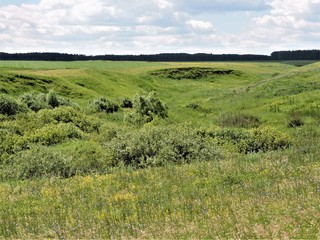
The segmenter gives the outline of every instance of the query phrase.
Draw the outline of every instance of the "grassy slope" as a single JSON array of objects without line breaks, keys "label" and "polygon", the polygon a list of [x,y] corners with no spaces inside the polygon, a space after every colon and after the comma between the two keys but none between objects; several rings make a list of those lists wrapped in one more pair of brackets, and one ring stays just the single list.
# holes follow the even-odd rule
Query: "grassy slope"
[{"label": "grassy slope", "polygon": [[[220,115],[224,113],[244,111],[260,117],[264,123],[290,133],[297,143],[294,147],[286,151],[263,154],[241,155],[231,153],[219,162],[197,163],[181,166],[175,166],[135,171],[120,169],[109,175],[80,177],[65,180],[48,179],[20,182],[8,182],[0,183],[0,235],[4,237],[17,238],[33,237],[117,238],[122,237],[145,238],[180,238],[184,237],[203,238],[209,237],[282,238],[319,238],[320,201],[319,194],[319,158],[318,127],[319,119],[316,114],[319,104],[319,63],[298,68],[294,66],[277,63],[165,63],[109,62],[86,62],[55,63],[47,62],[0,62],[0,76],[12,76],[19,75],[37,78],[37,85],[28,85],[25,78],[14,77],[12,82],[1,82],[0,88],[13,95],[19,95],[25,91],[54,89],[59,93],[69,96],[82,105],[86,105],[89,99],[103,95],[117,101],[126,96],[131,97],[137,93],[146,93],[152,90],[168,105],[170,112],[169,122],[190,122],[207,127],[218,123]],[[148,72],[163,68],[188,67],[189,66],[210,67],[239,70],[244,73],[240,76],[225,76],[210,80],[175,80],[156,77],[151,78]],[[288,112],[298,109],[307,122],[306,126],[298,130],[291,130],[286,127]],[[200,104],[200,109],[191,109],[184,107],[191,103]],[[40,79],[53,81],[48,84]],[[311,105],[313,110],[305,111]]]}]

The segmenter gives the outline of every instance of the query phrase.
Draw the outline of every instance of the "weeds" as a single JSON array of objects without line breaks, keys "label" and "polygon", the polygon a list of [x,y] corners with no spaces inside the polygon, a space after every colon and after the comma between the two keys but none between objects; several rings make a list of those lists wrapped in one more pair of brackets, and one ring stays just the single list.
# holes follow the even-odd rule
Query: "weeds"
[{"label": "weeds", "polygon": [[226,114],[221,117],[220,124],[223,127],[231,127],[250,128],[255,128],[260,126],[261,125],[261,121],[258,117],[248,114],[240,113],[237,113],[233,114]]}]

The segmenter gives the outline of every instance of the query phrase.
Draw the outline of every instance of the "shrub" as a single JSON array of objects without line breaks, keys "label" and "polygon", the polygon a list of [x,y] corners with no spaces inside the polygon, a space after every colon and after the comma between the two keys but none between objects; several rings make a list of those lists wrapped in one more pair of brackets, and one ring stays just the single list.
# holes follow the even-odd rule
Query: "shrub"
[{"label": "shrub", "polygon": [[42,109],[48,108],[48,104],[46,103],[46,99],[44,98],[43,100],[43,95],[41,95],[34,93],[24,93],[26,94],[22,95],[20,101],[25,104],[28,108],[36,112],[37,112]]},{"label": "shrub", "polygon": [[58,102],[59,102],[59,106],[69,106],[73,107],[77,109],[79,109],[79,106],[71,101],[70,100],[70,99],[60,96],[57,96]]},{"label": "shrub", "polygon": [[33,134],[27,135],[24,137],[28,139],[28,142],[39,143],[43,145],[47,145],[47,146],[59,143],[61,143],[68,139],[76,138],[80,138],[80,139],[84,137],[83,132],[73,125],[69,123],[61,123],[57,124],[48,124],[42,128],[36,130]]},{"label": "shrub", "polygon": [[38,121],[38,127],[50,123],[72,123],[77,127],[84,132],[90,133],[93,132],[98,132],[99,130],[100,125],[101,125],[97,119],[86,115],[78,110],[75,109],[71,107],[62,106],[64,107],[59,107],[51,110],[47,109],[46,109],[39,111],[35,118],[36,118],[35,121]]},{"label": "shrub", "polygon": [[21,96],[21,100],[19,100],[27,106],[27,107],[36,112],[42,109],[51,108],[55,108],[61,106],[68,106],[77,107],[77,105],[73,103],[68,99],[58,95],[52,90],[50,90],[47,94],[41,93],[25,93],[25,94]]},{"label": "shrub", "polygon": [[88,116],[70,107],[59,107],[52,109],[43,109],[36,113],[34,112],[30,112],[16,116],[15,121],[9,120],[0,123],[0,162],[8,158],[8,156],[28,148],[30,144],[35,143],[45,145],[50,145],[62,143],[70,140],[71,139],[82,139],[88,136],[86,133],[94,133],[98,132],[101,124],[96,118]]},{"label": "shrub", "polygon": [[1,165],[0,169],[0,179],[4,180],[9,179],[25,179],[47,177],[62,177],[64,178],[73,176],[75,173],[74,169],[71,168],[71,158],[64,155],[59,152],[55,151],[50,148],[41,146],[34,146],[29,150],[21,151],[16,154],[11,156],[10,161],[6,164]]},{"label": "shrub", "polygon": [[289,128],[298,127],[302,126],[304,125],[304,121],[300,118],[293,118],[289,120],[288,125]]},{"label": "shrub", "polygon": [[101,174],[106,173],[111,166],[111,161],[110,161],[104,148],[98,143],[91,141],[84,141],[80,141],[72,142],[63,152],[65,151],[67,155],[71,157],[72,161],[71,162],[71,166],[77,174],[93,174],[97,173]]},{"label": "shrub", "polygon": [[118,134],[109,142],[105,143],[106,146],[115,165],[120,164],[137,167],[160,166],[170,162],[173,163],[186,163],[197,160],[208,160],[216,157],[217,155],[216,145],[206,139],[201,138],[194,130],[189,127],[183,126],[157,127],[148,126],[141,129],[124,132]]},{"label": "shrub", "polygon": [[36,178],[53,177],[68,178],[78,174],[80,175],[100,173],[101,174],[106,173],[111,165],[111,163],[107,161],[107,155],[100,145],[93,143],[80,141],[74,143],[66,148],[58,151],[51,147],[36,145],[30,145],[28,150],[20,151],[7,157],[8,160],[0,164],[0,180],[18,180],[31,179]]},{"label": "shrub", "polygon": [[129,98],[125,98],[122,100],[121,107],[124,108],[132,108],[133,107],[133,103]]},{"label": "shrub", "polygon": [[129,122],[136,123],[140,124],[141,123],[151,122],[155,117],[166,118],[168,117],[167,106],[163,103],[156,97],[154,92],[150,92],[147,96],[136,95],[134,98],[133,103],[133,113],[130,114],[127,118]]},{"label": "shrub", "polygon": [[206,130],[198,132],[202,136],[209,136],[213,138],[220,145],[230,144],[234,145],[239,152],[242,153],[265,152],[270,151],[287,148],[291,145],[291,141],[290,137],[272,128],[268,127],[258,128],[248,130],[240,129],[218,129],[206,131]]},{"label": "shrub", "polygon": [[304,125],[304,122],[302,118],[302,113],[298,111],[294,111],[290,112],[287,126],[290,128],[299,127]]},{"label": "shrub", "polygon": [[119,108],[119,106],[111,101],[107,99],[104,97],[100,97],[100,98],[93,100],[93,101],[90,106],[91,106],[92,109],[97,112],[103,112],[110,113],[117,112]]},{"label": "shrub", "polygon": [[14,99],[8,96],[4,95],[0,95],[0,114],[6,115],[10,116],[15,115],[20,112],[27,110],[22,106]]},{"label": "shrub", "polygon": [[49,105],[54,108],[59,106],[59,101],[56,93],[52,90],[50,90],[46,96],[46,101],[48,104]]},{"label": "shrub", "polygon": [[259,118],[255,116],[249,115],[251,114],[240,113],[236,113],[234,114],[227,114],[222,116],[220,120],[220,125],[223,127],[231,127],[250,128],[255,128],[260,126],[261,124],[261,122]]}]

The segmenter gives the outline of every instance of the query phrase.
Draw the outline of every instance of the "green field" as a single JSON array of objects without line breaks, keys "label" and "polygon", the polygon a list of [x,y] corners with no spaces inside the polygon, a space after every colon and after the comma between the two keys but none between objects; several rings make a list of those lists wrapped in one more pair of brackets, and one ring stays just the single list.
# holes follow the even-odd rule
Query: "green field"
[{"label": "green field", "polygon": [[[319,239],[320,232],[320,62],[192,62],[170,63],[89,61],[73,62],[0,61],[0,238],[18,239],[35,238],[84,239],[101,238],[175,239],[188,238],[288,238]],[[125,99],[134,106],[125,106]]]}]

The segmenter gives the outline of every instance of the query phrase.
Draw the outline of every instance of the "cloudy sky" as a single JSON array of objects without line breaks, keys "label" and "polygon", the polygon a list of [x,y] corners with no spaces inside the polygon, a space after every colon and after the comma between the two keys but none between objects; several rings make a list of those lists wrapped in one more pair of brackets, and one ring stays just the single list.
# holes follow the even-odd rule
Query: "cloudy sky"
[{"label": "cloudy sky", "polygon": [[74,53],[91,55],[104,54],[144,54],[178,52],[197,53],[244,53],[268,54],[276,50],[309,49],[319,49],[320,37],[320,0],[0,0],[0,52],[55,52]]}]

